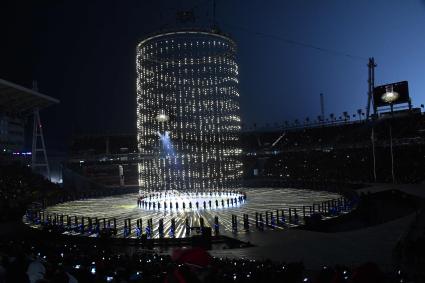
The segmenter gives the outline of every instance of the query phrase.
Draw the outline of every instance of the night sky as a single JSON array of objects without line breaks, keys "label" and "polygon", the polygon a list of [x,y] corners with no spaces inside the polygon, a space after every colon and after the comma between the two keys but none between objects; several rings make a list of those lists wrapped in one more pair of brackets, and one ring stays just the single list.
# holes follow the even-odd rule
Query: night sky
[{"label": "night sky", "polygon": [[[231,1],[217,0],[217,21],[221,30],[231,35],[238,44],[239,52],[241,107],[243,123],[249,125],[255,122],[259,125],[297,119],[301,121],[308,117],[312,120],[320,114],[319,93],[325,93],[325,114],[335,113],[338,117],[344,110],[353,113],[366,105],[368,57],[374,56],[377,63],[376,85],[397,81],[408,80],[414,107],[425,103],[425,0],[406,0],[294,1]],[[185,26],[209,27],[212,21],[212,1],[104,1],[74,1],[42,0],[37,1],[15,1],[2,5],[0,21],[2,32],[0,51],[0,77],[29,87],[33,79],[37,80],[40,92],[60,99],[61,103],[42,112],[47,139],[47,146],[56,150],[65,150],[72,135],[84,133],[135,133],[136,115],[135,49],[138,42],[149,34],[164,28],[170,29]],[[195,14],[196,23],[176,24],[175,12],[192,9]]]}]

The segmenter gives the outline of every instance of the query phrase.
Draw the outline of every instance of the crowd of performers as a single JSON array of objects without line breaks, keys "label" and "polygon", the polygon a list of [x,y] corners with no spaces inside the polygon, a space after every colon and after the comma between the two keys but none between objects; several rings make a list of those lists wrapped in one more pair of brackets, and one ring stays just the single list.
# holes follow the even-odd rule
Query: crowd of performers
[{"label": "crowd of performers", "polygon": [[245,192],[233,190],[225,191],[174,191],[152,192],[144,192],[140,191],[137,201],[137,207],[151,210],[178,210],[207,209],[231,207],[237,206],[246,201],[247,197]]}]

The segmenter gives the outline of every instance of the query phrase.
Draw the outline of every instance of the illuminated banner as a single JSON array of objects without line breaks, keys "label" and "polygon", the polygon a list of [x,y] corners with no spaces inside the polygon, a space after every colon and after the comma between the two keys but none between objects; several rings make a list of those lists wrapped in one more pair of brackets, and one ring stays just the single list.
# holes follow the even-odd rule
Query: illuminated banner
[{"label": "illuminated banner", "polygon": [[406,81],[402,81],[400,82],[378,86],[374,88],[373,98],[375,107],[379,107],[392,105],[397,104],[408,103],[409,99],[408,82]]}]

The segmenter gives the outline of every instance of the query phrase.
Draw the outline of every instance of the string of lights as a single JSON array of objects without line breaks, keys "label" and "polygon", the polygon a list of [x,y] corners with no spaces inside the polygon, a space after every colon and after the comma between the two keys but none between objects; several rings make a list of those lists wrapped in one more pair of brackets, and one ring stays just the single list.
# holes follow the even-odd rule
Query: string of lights
[{"label": "string of lights", "polygon": [[142,41],[137,48],[136,64],[137,68],[137,133],[139,151],[142,155],[151,157],[143,160],[139,165],[139,184],[142,188],[160,190],[167,189],[186,190],[229,189],[239,187],[239,181],[242,175],[242,165],[240,160],[239,133],[241,129],[241,123],[239,111],[238,68],[236,61],[236,45],[233,40],[220,34],[200,31],[178,31],[156,35]]}]

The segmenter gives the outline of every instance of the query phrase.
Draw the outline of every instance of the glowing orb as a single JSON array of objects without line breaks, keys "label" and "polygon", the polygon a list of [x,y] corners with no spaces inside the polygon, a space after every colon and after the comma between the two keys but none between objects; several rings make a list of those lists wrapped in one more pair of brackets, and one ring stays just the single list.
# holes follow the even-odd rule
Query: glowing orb
[{"label": "glowing orb", "polygon": [[382,101],[383,101],[390,104],[397,100],[399,97],[399,93],[394,91],[393,88],[393,86],[388,86],[386,87],[386,91],[381,97]]},{"label": "glowing orb", "polygon": [[397,92],[387,92],[383,94],[381,98],[384,102],[388,103],[392,103],[398,99],[399,95]]},{"label": "glowing orb", "polygon": [[167,122],[169,120],[169,116],[165,114],[165,111],[164,110],[160,110],[157,116],[156,115],[156,120],[161,123]]}]

